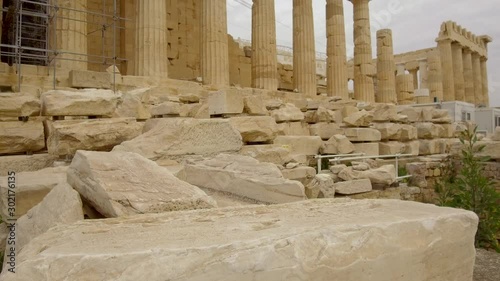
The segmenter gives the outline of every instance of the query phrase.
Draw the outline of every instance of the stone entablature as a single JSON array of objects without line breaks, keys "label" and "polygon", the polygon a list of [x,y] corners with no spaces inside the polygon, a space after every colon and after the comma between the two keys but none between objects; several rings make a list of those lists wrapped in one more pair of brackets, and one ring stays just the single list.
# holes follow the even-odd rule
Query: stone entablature
[{"label": "stone entablature", "polygon": [[487,47],[487,43],[491,42],[491,37],[487,36],[479,36],[475,35],[455,22],[451,21],[447,21],[442,24],[439,35],[436,41],[447,40],[451,40],[458,43],[465,48],[469,48],[472,52],[476,52],[481,56],[487,58],[488,56]]}]

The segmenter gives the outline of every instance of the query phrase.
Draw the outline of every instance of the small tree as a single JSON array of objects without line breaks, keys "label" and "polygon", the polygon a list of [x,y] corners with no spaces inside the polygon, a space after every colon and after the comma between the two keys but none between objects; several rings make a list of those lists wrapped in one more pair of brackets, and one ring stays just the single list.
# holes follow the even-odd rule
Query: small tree
[{"label": "small tree", "polygon": [[445,206],[460,208],[475,212],[479,218],[479,224],[476,236],[476,247],[491,247],[500,252],[500,246],[497,239],[497,235],[500,231],[500,194],[496,190],[492,180],[488,179],[483,173],[484,167],[484,162],[488,161],[490,157],[481,157],[476,155],[484,150],[484,145],[477,145],[477,126],[473,131],[467,130],[461,133],[460,140],[463,146],[459,159],[461,163],[461,167],[456,178],[452,173],[444,177],[441,182],[437,186],[436,191],[439,195],[438,200],[438,204]]}]

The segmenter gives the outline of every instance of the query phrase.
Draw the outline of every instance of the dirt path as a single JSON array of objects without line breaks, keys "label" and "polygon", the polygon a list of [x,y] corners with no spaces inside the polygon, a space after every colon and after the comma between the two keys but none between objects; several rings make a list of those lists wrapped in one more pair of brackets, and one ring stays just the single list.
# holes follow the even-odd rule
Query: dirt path
[{"label": "dirt path", "polygon": [[500,281],[500,253],[493,252],[491,251],[487,251],[483,249],[477,249],[476,261],[474,273],[474,281]]}]

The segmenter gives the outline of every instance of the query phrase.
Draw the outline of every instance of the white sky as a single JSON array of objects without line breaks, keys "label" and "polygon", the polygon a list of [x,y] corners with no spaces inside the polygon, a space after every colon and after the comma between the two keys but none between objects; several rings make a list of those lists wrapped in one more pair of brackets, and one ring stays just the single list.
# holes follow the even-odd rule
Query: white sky
[{"label": "white sky", "polygon": [[[490,35],[494,40],[489,46],[489,59],[488,63],[490,94],[490,102],[492,106],[500,107],[500,17],[500,0],[376,0],[370,2],[372,30],[373,35],[377,29],[388,28],[392,29],[395,53],[401,53],[436,46],[435,40],[438,34],[442,22],[452,20],[477,35]],[[251,4],[253,0],[227,0],[228,12],[228,32],[236,38],[251,39],[251,10],[238,2],[244,2]],[[292,0],[275,0],[277,26],[277,44],[292,47]],[[326,52],[326,43],[325,0],[313,0],[313,4],[315,24],[316,50],[320,52]],[[344,3],[348,56],[353,56],[353,16],[352,4],[346,0]],[[373,45],[373,54],[376,54],[376,38],[372,35]]]}]

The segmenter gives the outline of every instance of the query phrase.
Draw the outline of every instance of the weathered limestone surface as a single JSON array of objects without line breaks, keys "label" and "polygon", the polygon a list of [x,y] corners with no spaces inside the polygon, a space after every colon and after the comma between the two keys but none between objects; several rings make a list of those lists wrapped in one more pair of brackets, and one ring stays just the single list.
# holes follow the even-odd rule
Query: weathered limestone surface
[{"label": "weathered limestone surface", "polygon": [[481,102],[480,104],[485,106],[489,106],[489,87],[488,78],[487,65],[487,61],[485,58],[481,58],[481,64],[480,62],[481,70],[482,90],[483,92],[481,96]]},{"label": "weathered limestone surface", "polygon": [[405,104],[415,104],[414,90],[415,92],[413,77],[411,74],[404,74],[402,75],[397,75],[396,78],[396,85],[398,100],[398,104],[404,105]]},{"label": "weathered limestone surface", "polygon": [[481,64],[481,60],[480,56],[476,53],[472,53],[472,75],[474,90],[474,102],[475,104],[479,104],[478,100],[482,100],[483,90],[482,75]]},{"label": "weathered limestone surface", "polygon": [[358,179],[360,180],[355,180],[342,182],[338,182],[334,184],[335,192],[344,195],[348,195],[361,193],[368,192],[372,190],[372,185],[369,179]]},{"label": "weathered limestone surface", "polygon": [[299,182],[285,179],[280,171],[275,164],[267,163],[261,163],[257,160],[249,157],[238,155],[220,154],[214,158],[191,161],[176,175],[181,179],[199,187],[208,188],[267,203],[283,203],[307,199],[305,196],[304,186]]},{"label": "weathered limestone surface", "polygon": [[21,249],[34,238],[45,232],[49,229],[59,224],[69,224],[84,219],[84,215],[82,209],[82,202],[78,192],[65,182],[64,183],[60,183],[52,189],[42,201],[17,220],[16,225],[17,225],[16,248]]},{"label": "weathered limestone surface", "polygon": [[151,114],[147,107],[143,104],[143,100],[148,100],[148,96],[143,89],[137,89],[139,90],[130,91],[123,94],[118,102],[117,107],[112,117],[132,117],[137,119],[144,120],[151,118]]},{"label": "weathered limestone surface", "polygon": [[202,2],[202,15],[201,20],[202,24],[201,28],[205,32],[201,32],[202,36],[201,45],[201,70],[203,83],[207,85],[222,86],[229,86],[229,60],[227,26],[227,21],[226,0],[207,0]]},{"label": "weathered limestone surface", "polygon": [[[292,167],[288,167],[285,169],[281,170],[281,172],[284,178],[289,180],[298,181],[305,185],[309,184],[316,175],[316,169],[312,167],[306,166],[297,166],[297,167],[290,168]],[[289,166],[291,165],[295,166],[296,163],[292,163],[294,164],[289,164]]]},{"label": "weathered limestone surface", "polygon": [[341,171],[338,176],[342,179],[346,181],[361,179],[370,179],[372,184],[380,184],[389,185],[393,184],[396,180],[396,173],[394,165],[385,165],[376,169],[372,169],[365,171],[358,171],[353,169],[353,167],[349,167]]},{"label": "weathered limestone surface", "polygon": [[86,89],[87,90],[73,91],[54,90],[41,94],[42,110],[42,115],[47,116],[112,116],[117,106],[119,96],[110,90],[106,90]]},{"label": "weathered limestone surface", "polygon": [[244,113],[246,113],[250,115],[268,115],[268,112],[261,97],[257,96],[247,96],[245,97],[244,98]]},{"label": "weathered limestone surface", "polygon": [[52,166],[54,162],[58,157],[53,155],[47,154],[36,154],[32,155],[20,155],[4,156],[0,157],[0,176],[6,176],[9,171],[22,172],[37,171],[42,169],[47,168]]},{"label": "weathered limestone surface", "polygon": [[67,182],[74,187],[86,201],[100,213],[106,217],[116,217],[137,214],[196,209],[216,207],[215,201],[198,188],[178,179],[166,169],[147,159],[135,153],[119,152],[102,152],[78,151],[67,171]]},{"label": "weathered limestone surface", "polygon": [[310,135],[313,136],[320,136],[323,140],[327,140],[331,138],[331,137],[339,132],[340,128],[337,124],[333,123],[330,123],[322,122],[320,123],[314,124],[310,126]]},{"label": "weathered limestone surface", "polygon": [[[27,213],[30,209],[42,201],[45,196],[58,184],[66,182],[66,167],[59,167],[55,168],[48,168],[32,172],[16,172],[16,219]],[[8,194],[7,185],[8,179],[6,176],[0,178],[0,191],[1,195],[0,204],[1,214],[2,218],[10,218],[8,211],[7,213],[8,199]]]},{"label": "weathered limestone surface", "polygon": [[282,122],[284,123],[279,123],[277,126],[279,130],[279,135],[294,136],[311,136],[310,128],[308,123],[303,122]]},{"label": "weathered limestone surface", "polygon": [[276,122],[297,121],[303,121],[305,117],[301,110],[294,105],[290,103],[288,103],[282,107],[276,110],[271,111],[271,116],[273,116],[276,120]]},{"label": "weathered limestone surface", "polygon": [[41,106],[39,99],[32,95],[20,93],[0,93],[0,117],[13,117],[30,116],[34,116],[39,115]]},{"label": "weathered limestone surface", "polygon": [[[290,280],[297,276],[304,280],[349,280],[366,281],[370,280],[419,281],[442,280],[471,281],[475,255],[474,240],[478,219],[473,213],[457,209],[443,208],[428,204],[390,200],[350,200],[324,199],[269,206],[250,206],[188,212],[177,212],[93,221],[84,221],[53,228],[25,247],[18,257],[17,274],[3,273],[3,280],[75,281],[116,279],[120,281],[141,279],[154,280],[185,280],[198,281],[231,279],[236,280]],[[175,270],[164,264],[176,264]]]},{"label": "weathered limestone surface", "polygon": [[136,122],[135,118],[114,118],[110,119],[71,120],[53,121],[46,121],[46,126],[48,134],[47,143],[47,147],[50,154],[59,155],[72,155],[78,150],[110,151],[115,146],[120,144],[125,141],[133,139],[140,135],[143,127],[142,123]]},{"label": "weathered limestone surface", "polygon": [[272,145],[244,145],[240,151],[240,155],[249,156],[258,160],[261,162],[266,162],[273,163],[279,165],[284,165],[292,160],[290,153],[290,149],[277,145],[272,144]]},{"label": "weathered limestone surface", "polygon": [[317,136],[279,136],[274,140],[274,144],[280,145],[289,148],[293,154],[314,155],[318,154],[319,150],[322,146],[323,143],[321,138]]},{"label": "weathered limestone surface", "polygon": [[278,127],[273,117],[265,116],[255,116],[251,117],[236,117],[230,118],[230,123],[239,131],[243,138],[243,142],[248,143],[263,143],[272,142],[278,134]]},{"label": "weathered limestone surface", "polygon": [[106,72],[102,72],[79,70],[71,70],[69,73],[69,86],[73,88],[91,88],[106,89],[110,89],[113,81],[113,77],[112,74]]},{"label": "weathered limestone surface", "polygon": [[277,90],[279,82],[279,78],[277,68],[276,30],[275,11],[275,4],[274,0],[258,0],[253,1],[252,12],[252,85],[255,88],[273,90]]},{"label": "weathered limestone surface", "polygon": [[314,97],[317,93],[316,78],[316,54],[315,47],[314,26],[313,9],[312,0],[293,0],[293,66],[293,74],[294,88],[305,95]]},{"label": "weathered limestone surface", "polygon": [[135,3],[136,9],[135,32],[135,59],[134,63],[136,76],[152,76],[167,77],[168,71],[168,61],[167,52],[169,47],[167,37],[169,31],[167,28],[167,2],[160,0],[140,0]]},{"label": "weathered limestone surface", "polygon": [[234,89],[228,89],[215,92],[209,92],[208,102],[209,112],[210,115],[231,114],[239,114],[243,112],[244,108],[244,98],[238,90]]},{"label": "weathered limestone surface", "polygon": [[434,50],[428,54],[427,63],[428,61],[428,85],[430,93],[430,99],[432,103],[436,97],[438,101],[443,101],[443,76],[442,69],[441,58],[439,50]]},{"label": "weathered limestone surface", "polygon": [[347,72],[347,54],[345,40],[345,34],[344,11],[343,0],[327,0],[326,4],[327,54],[327,94],[330,96],[338,96],[346,100],[349,98]]},{"label": "weathered limestone surface", "polygon": [[343,119],[344,123],[345,123],[350,126],[355,127],[366,127],[370,126],[372,121],[373,121],[373,114],[370,113],[364,110],[357,112],[351,114]]},{"label": "weathered limestone surface", "polygon": [[338,135],[338,134],[333,136],[326,142],[324,144],[319,151],[323,154],[347,154],[352,153],[355,149],[355,147],[347,137],[343,135]]},{"label": "weathered limestone surface", "polygon": [[331,175],[327,174],[317,174],[309,184],[305,186],[306,188],[306,194],[309,199],[322,198],[335,198],[335,188],[333,179]]},{"label": "weathered limestone surface", "polygon": [[382,137],[380,131],[376,130],[377,129],[365,128],[346,128],[345,131],[345,135],[350,141],[357,142],[363,142],[368,141],[366,142],[375,141],[380,141]]},{"label": "weathered limestone surface", "polygon": [[[55,61],[57,67],[66,70],[72,69],[87,70],[89,58],[85,55],[88,54],[88,40],[87,40],[89,29],[87,26],[87,14],[80,11],[87,9],[87,0],[79,0],[77,1],[61,1],[58,5],[60,9],[57,17],[57,23],[55,27],[57,35],[57,41],[55,43],[57,50],[61,50],[62,52]],[[69,52],[73,54],[67,54],[63,52]]]},{"label": "weathered limestone surface", "polygon": [[20,122],[22,121],[12,121],[10,122],[0,122],[0,154],[13,154],[23,152],[35,152],[41,150],[45,147],[44,132],[43,123],[36,121]]},{"label": "weathered limestone surface", "polygon": [[475,102],[474,76],[473,75],[473,66],[471,50],[467,48],[463,48],[463,65],[464,87],[464,101],[470,103],[474,104]]},{"label": "weathered limestone surface", "polygon": [[395,76],[395,64],[393,47],[392,32],[390,29],[377,30],[377,76],[378,86],[376,96],[375,98],[376,102],[385,103],[397,103],[397,98]]},{"label": "weathered limestone surface", "polygon": [[164,119],[148,120],[145,125],[150,130],[132,140],[124,142],[120,145],[115,147],[112,151],[124,151],[135,152],[151,160],[157,160],[163,157],[180,156],[187,154],[211,154],[223,152],[235,152],[240,150],[242,145],[242,139],[241,135],[231,124],[229,120],[215,119],[200,119],[178,118],[173,118],[169,119]]}]

